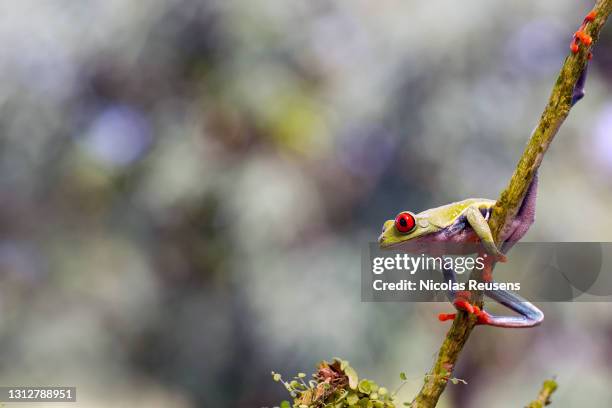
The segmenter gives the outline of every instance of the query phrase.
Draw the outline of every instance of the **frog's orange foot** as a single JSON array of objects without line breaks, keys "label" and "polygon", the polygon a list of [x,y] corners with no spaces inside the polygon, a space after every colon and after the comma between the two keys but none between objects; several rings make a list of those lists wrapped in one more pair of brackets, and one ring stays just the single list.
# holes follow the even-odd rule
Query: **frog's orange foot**
[{"label": "frog's orange foot", "polygon": [[458,299],[454,301],[454,306],[459,310],[464,310],[470,314],[474,314],[480,311],[480,310],[477,305],[472,305],[468,300],[462,299]]},{"label": "frog's orange foot", "polygon": [[[491,323],[491,315],[485,311],[480,309],[477,305],[474,305],[463,299],[459,299],[454,302],[455,307],[460,310],[464,310],[471,314],[477,316],[477,324],[487,325]],[[442,313],[438,315],[438,319],[442,322],[449,320],[454,320],[456,316],[455,312],[451,314],[446,313]]]},{"label": "frog's orange foot", "polygon": [[578,52],[579,51],[579,47],[577,43],[576,43],[574,39],[570,45],[570,49],[574,54]]},{"label": "frog's orange foot", "polygon": [[579,50],[579,44],[582,43],[587,47],[591,45],[592,43],[592,37],[584,32],[584,31],[579,30],[574,34],[573,39],[570,45],[570,48],[573,53],[577,53]]},{"label": "frog's orange foot", "polygon": [[584,20],[584,23],[593,21],[595,18],[597,14],[598,13],[594,10],[588,13]]},{"label": "frog's orange foot", "polygon": [[[480,309],[477,305],[470,303],[470,301],[472,294],[470,291],[460,291],[456,293],[456,298],[453,304],[458,310],[463,310],[473,315],[477,316],[478,320],[477,324],[488,324],[490,321],[490,315],[485,311]],[[449,320],[454,320],[456,316],[456,313],[440,313],[437,318],[442,322]]]},{"label": "frog's orange foot", "polygon": [[592,37],[584,32],[585,31],[578,31],[575,33],[575,37],[587,46],[590,46],[592,42]]},{"label": "frog's orange foot", "polygon": [[[573,35],[571,45],[570,43],[570,48],[573,53],[577,53],[579,50],[579,44],[582,43],[587,47],[592,44],[592,37],[584,31],[587,24],[595,19],[597,11],[593,10],[586,16],[577,32]],[[591,58],[591,54],[589,52],[589,59]]]},{"label": "frog's orange foot", "polygon": [[[459,310],[464,310],[471,314],[478,313],[481,311],[477,306],[473,305],[467,300],[472,295],[468,292],[458,292],[458,297],[453,303],[455,307]],[[442,322],[449,320],[453,320],[456,316],[456,313],[442,313],[438,315],[438,319]]]},{"label": "frog's orange foot", "polygon": [[[491,315],[485,311],[480,309],[477,305],[475,305],[467,303],[467,305],[463,305],[463,307],[467,307],[463,310],[469,311],[467,312],[474,315],[477,317],[477,324],[483,324],[485,325],[490,324],[491,320]],[[460,306],[456,304],[456,306],[460,307]]]}]

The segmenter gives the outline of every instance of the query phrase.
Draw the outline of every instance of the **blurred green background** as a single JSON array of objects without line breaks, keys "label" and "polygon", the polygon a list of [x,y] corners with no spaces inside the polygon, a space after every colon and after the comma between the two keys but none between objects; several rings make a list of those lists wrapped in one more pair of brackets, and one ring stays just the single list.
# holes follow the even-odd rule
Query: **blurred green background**
[{"label": "blurred green background", "polygon": [[[382,223],[401,210],[421,210],[471,196],[496,197],[507,182],[548,97],[575,30],[593,2],[552,0],[503,2],[463,1],[185,1],[57,1],[0,3],[0,383],[6,385],[77,385],[79,407],[268,407],[288,396],[269,376],[272,369],[289,377],[298,371],[311,372],[319,360],[339,356],[349,360],[361,375],[394,388],[401,370],[413,379],[400,392],[400,400],[411,400],[430,366],[447,327],[436,320],[437,312],[451,312],[451,304],[370,304],[360,302],[360,250],[378,236]],[[543,379],[555,374],[560,384],[554,406],[609,406],[612,399],[612,308],[604,303],[540,304],[547,317],[542,327],[520,331],[478,328],[462,354],[456,376],[470,383],[448,387],[439,407],[518,407],[534,398]],[[525,239],[535,241],[608,241],[612,239],[612,27],[607,26],[595,50],[584,100],[574,108],[546,157],[541,171],[537,221]]]}]

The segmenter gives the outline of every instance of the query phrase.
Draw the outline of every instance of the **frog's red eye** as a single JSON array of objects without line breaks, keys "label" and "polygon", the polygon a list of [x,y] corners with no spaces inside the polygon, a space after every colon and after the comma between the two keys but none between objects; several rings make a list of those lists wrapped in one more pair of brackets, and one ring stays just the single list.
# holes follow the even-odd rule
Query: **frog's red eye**
[{"label": "frog's red eye", "polygon": [[402,233],[408,233],[413,230],[416,225],[415,219],[413,215],[407,212],[402,212],[396,217],[395,221],[395,225],[398,231]]}]

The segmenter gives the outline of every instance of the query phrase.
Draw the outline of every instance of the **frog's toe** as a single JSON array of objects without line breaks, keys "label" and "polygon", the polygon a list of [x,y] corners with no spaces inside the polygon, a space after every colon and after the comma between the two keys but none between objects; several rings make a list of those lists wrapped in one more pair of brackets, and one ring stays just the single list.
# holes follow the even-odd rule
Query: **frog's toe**
[{"label": "frog's toe", "polygon": [[468,301],[464,299],[459,299],[455,300],[454,305],[456,308],[460,310],[464,310],[471,314],[474,314],[476,309],[478,309],[478,307],[473,305]]},{"label": "frog's toe", "polygon": [[454,320],[456,316],[456,314],[454,313],[440,313],[438,316],[439,321],[443,322],[449,320]]}]

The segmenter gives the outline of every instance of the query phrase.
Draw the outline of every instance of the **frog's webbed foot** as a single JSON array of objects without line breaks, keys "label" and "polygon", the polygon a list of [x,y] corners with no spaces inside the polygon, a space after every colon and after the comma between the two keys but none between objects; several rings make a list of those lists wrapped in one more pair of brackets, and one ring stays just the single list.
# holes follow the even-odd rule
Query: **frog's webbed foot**
[{"label": "frog's webbed foot", "polygon": [[[596,11],[592,10],[584,19],[582,24],[572,37],[572,41],[570,44],[570,48],[573,53],[577,53],[579,50],[579,44],[581,43],[588,47],[592,44],[592,37],[585,32],[586,25],[594,20],[596,16]],[[590,60],[590,54],[589,57]]]},{"label": "frog's webbed foot", "polygon": [[[488,313],[481,309],[470,301],[471,296],[471,292],[468,291],[456,292],[456,297],[453,302],[453,305],[459,310],[463,310],[470,314],[476,315],[478,319],[478,324],[488,324],[488,319],[490,315]],[[453,313],[449,314],[445,313],[438,314],[438,319],[441,321],[451,320],[455,318],[457,314]]]}]

